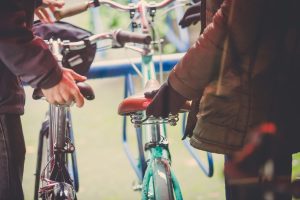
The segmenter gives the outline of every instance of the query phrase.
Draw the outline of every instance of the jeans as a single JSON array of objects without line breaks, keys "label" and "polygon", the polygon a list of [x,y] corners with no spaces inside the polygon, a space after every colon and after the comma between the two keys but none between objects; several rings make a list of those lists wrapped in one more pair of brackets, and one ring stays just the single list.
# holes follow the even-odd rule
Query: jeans
[{"label": "jeans", "polygon": [[23,133],[21,124],[20,115],[12,114],[0,114],[0,200],[22,200],[24,199],[22,187],[22,182],[24,166],[25,154],[25,145]]}]

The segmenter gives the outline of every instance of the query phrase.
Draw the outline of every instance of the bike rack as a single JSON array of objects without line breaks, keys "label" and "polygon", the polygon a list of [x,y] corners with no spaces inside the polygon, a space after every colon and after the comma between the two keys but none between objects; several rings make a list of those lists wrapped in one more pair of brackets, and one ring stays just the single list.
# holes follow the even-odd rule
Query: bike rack
[{"label": "bike rack", "polygon": [[[184,145],[196,162],[197,164],[207,177],[212,177],[214,172],[213,162],[212,153],[208,152],[206,152],[207,154],[207,166],[205,166],[204,162],[201,160],[199,155],[186,139],[182,141]],[[183,116],[182,131],[182,135],[184,135],[186,122],[186,113],[184,113]]]},{"label": "bike rack", "polygon": [[[138,144],[138,150],[141,163],[138,164],[140,164],[140,168],[139,168],[135,159],[128,145],[127,138],[127,118],[125,115],[123,118],[123,147],[127,157],[139,180],[139,182],[142,182],[146,167],[146,164],[144,155],[143,150],[142,139],[141,128],[137,128],[136,131],[137,138]],[[134,86],[132,80],[132,76],[128,73],[125,77],[125,91],[124,98],[125,98],[133,94],[134,94]]]},{"label": "bike rack", "polygon": [[[136,75],[137,74],[135,71],[132,67],[132,62],[137,66],[140,71],[141,69],[141,62],[140,58],[136,58],[129,61],[128,59],[124,59],[108,61],[103,61],[95,62],[93,63],[89,72],[87,76],[90,79],[101,78],[114,77],[121,76],[125,76],[128,74]],[[185,54],[183,53],[175,53],[177,54],[164,55],[160,57],[161,56],[154,56],[154,62],[156,70],[159,70],[159,64],[161,60],[163,64],[163,71],[170,71],[177,63],[179,59],[180,58]]]},{"label": "bike rack", "polygon": [[[89,79],[103,78],[121,76],[125,76],[125,92],[124,97],[134,94],[134,86],[132,82],[132,76],[137,74],[132,67],[132,64],[127,60],[108,61],[94,62],[88,74]],[[139,149],[140,158],[143,163],[139,163],[141,168],[137,167],[137,163],[130,149],[127,142],[127,130],[126,125],[127,121],[125,116],[123,119],[123,147],[131,165],[141,182],[143,176],[145,172],[145,166],[143,166],[145,159],[142,153],[140,153],[144,151],[141,149]],[[195,160],[197,164],[207,177],[212,177],[214,171],[212,154],[209,152],[207,152],[207,167],[204,163],[200,158],[196,151],[191,147],[187,140],[184,140],[183,143],[186,148],[191,155]],[[164,55],[160,57],[154,55],[154,60],[155,68],[159,70],[159,62],[162,61],[163,65],[163,71],[165,72],[169,71],[177,64],[179,60],[185,53],[178,53],[176,54]],[[138,144],[142,144],[142,137],[141,130],[136,129]],[[139,59],[132,59],[132,62],[136,64],[139,69],[141,68],[141,63]],[[184,129],[186,121],[186,115],[184,115],[183,120],[183,128],[182,133],[184,133]]]}]

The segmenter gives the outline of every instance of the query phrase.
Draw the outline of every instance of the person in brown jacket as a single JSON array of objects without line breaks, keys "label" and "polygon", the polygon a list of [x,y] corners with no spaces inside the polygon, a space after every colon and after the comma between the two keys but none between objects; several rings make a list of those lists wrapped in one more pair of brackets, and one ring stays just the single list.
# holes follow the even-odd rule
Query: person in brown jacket
[{"label": "person in brown jacket", "polygon": [[[272,120],[277,126],[281,141],[280,146],[282,150],[278,156],[275,175],[280,176],[286,176],[289,182],[291,171],[291,154],[300,151],[298,127],[300,120],[298,116],[300,99],[296,89],[299,85],[300,66],[300,23],[299,25],[300,15],[298,11],[300,2],[296,0],[289,0],[284,2],[277,0],[225,0],[222,5],[196,42],[188,51],[170,73],[167,82],[163,84],[161,88],[151,94],[146,94],[146,97],[155,95],[152,102],[147,109],[146,114],[158,117],[166,117],[170,114],[176,114],[185,101],[201,98],[195,123],[192,132],[188,132],[191,144],[194,148],[221,154],[230,155],[241,149],[251,138],[251,130],[263,122]],[[290,195],[279,195],[277,199],[291,199]],[[262,199],[262,194],[258,194],[256,199]]]},{"label": "person in brown jacket", "polygon": [[[43,39],[34,36],[31,29],[34,15],[34,10],[43,2],[36,0],[2,0],[0,3],[0,200],[20,200],[24,199],[22,188],[22,182],[25,154],[25,146],[20,117],[24,112],[25,95],[21,81],[26,83],[35,88],[41,88],[47,100],[51,103],[57,103],[61,104],[75,100],[78,107],[83,106],[84,100],[74,80],[83,82],[86,78],[70,70],[61,68],[43,40]],[[54,0],[45,0],[44,3],[59,6],[64,5]]]}]

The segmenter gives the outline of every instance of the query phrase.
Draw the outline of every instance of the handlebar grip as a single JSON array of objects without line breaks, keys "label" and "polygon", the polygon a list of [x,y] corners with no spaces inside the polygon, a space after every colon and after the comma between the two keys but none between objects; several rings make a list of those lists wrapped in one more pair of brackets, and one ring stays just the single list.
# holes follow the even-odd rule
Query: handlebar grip
[{"label": "handlebar grip", "polygon": [[122,31],[120,30],[115,32],[115,38],[117,42],[123,46],[125,43],[130,42],[144,44],[150,44],[152,39],[150,35],[143,34],[126,31]]},{"label": "handlebar grip", "polygon": [[93,90],[91,86],[84,82],[78,82],[76,83],[79,89],[81,94],[85,97],[85,99],[89,100],[93,100],[95,97],[94,91]]},{"label": "handlebar grip", "polygon": [[60,9],[56,9],[58,10],[54,11],[54,16],[58,21],[62,19],[63,18],[64,18],[76,15],[77,14],[81,13],[85,11],[89,8],[89,4],[88,2],[84,2],[82,3],[81,3],[71,7]]}]

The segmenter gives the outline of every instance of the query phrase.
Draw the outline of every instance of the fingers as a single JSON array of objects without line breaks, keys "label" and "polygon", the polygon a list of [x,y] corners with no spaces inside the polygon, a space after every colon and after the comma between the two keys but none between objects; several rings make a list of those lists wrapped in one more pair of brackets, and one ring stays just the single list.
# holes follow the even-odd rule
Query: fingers
[{"label": "fingers", "polygon": [[198,14],[193,14],[186,17],[186,20],[190,22],[190,25],[192,23],[196,23],[201,20],[201,16],[200,13],[196,13]]},{"label": "fingers", "polygon": [[66,102],[62,96],[62,95],[57,94],[54,98],[55,104],[63,105],[67,103]]},{"label": "fingers", "polygon": [[41,21],[41,22],[46,23],[53,23],[53,21],[47,10],[44,8],[38,8],[40,9],[36,9],[35,12],[35,13],[37,16]]},{"label": "fingers", "polygon": [[35,15],[42,21],[40,22],[46,23],[44,21],[44,17],[40,11],[40,9],[36,9],[34,13],[35,13]]},{"label": "fingers", "polygon": [[86,77],[81,75],[77,73],[72,70],[69,70],[69,72],[70,72],[72,77],[73,77],[74,80],[81,82],[85,81],[87,78]]},{"label": "fingers", "polygon": [[71,100],[75,102],[77,106],[78,107],[82,107],[84,104],[84,98],[75,82],[76,81],[85,81],[86,79],[86,77],[80,75],[69,69],[65,69],[66,73],[70,75],[65,76],[69,79],[65,81],[67,87],[65,89],[67,90],[63,91],[66,93],[67,102]]},{"label": "fingers", "polygon": [[67,93],[64,92],[61,94],[63,99],[64,99],[65,104],[70,105],[73,103],[74,99],[75,98],[71,95]]},{"label": "fingers", "polygon": [[77,89],[79,90],[74,93],[73,93],[75,104],[76,102],[76,106],[80,108],[81,107],[84,105],[84,98],[82,94],[80,93],[79,89]]},{"label": "fingers", "polygon": [[196,4],[201,3],[201,0],[191,0]]},{"label": "fingers", "polygon": [[75,82],[78,81],[85,81],[86,77],[80,75],[71,70],[67,69],[63,69],[63,74],[62,78],[59,83],[52,87],[47,89],[43,89],[43,92],[48,102],[52,104],[58,104],[69,105],[74,101],[78,107],[82,107],[84,104],[84,98]]},{"label": "fingers", "polygon": [[167,118],[169,114],[168,108],[164,106],[163,105],[156,102],[151,103],[147,108],[146,111],[146,115],[148,116],[152,116],[156,118]]},{"label": "fingers", "polygon": [[162,97],[158,96],[159,95],[155,96],[153,100],[147,108],[146,111],[146,115],[148,116],[152,116],[156,118],[163,117],[161,118],[166,118],[168,117],[170,112],[170,107],[169,109],[168,103],[166,98],[161,98]]},{"label": "fingers", "polygon": [[164,108],[159,109],[159,110],[155,108],[155,109],[150,107],[150,108],[146,110],[146,115],[149,116],[153,116],[155,118],[167,118],[169,115],[169,111],[168,113],[167,109],[162,109]]},{"label": "fingers", "polygon": [[150,98],[151,99],[152,98],[157,94],[158,90],[152,90],[154,91],[146,92],[145,91],[144,95],[146,98]]},{"label": "fingers", "polygon": [[187,26],[184,26],[185,22],[185,18],[183,18],[179,21],[178,25],[179,24],[180,27],[181,25],[181,28],[185,28]]},{"label": "fingers", "polygon": [[48,23],[54,23],[54,21],[51,17],[47,9],[43,8],[41,8],[40,11],[43,15],[44,17],[45,22]]},{"label": "fingers", "polygon": [[[191,25],[192,24],[196,24],[199,20],[200,22],[200,13],[201,3],[199,2],[196,4],[195,4],[187,9],[184,15],[180,21],[179,24],[181,27],[181,28],[185,28]],[[196,16],[198,17],[195,17]]]},{"label": "fingers", "polygon": [[174,115],[178,114],[178,113],[186,101],[187,99],[176,91],[176,90],[172,88],[173,87],[166,82],[165,82],[156,93],[156,94],[152,101],[146,110],[147,117],[148,116],[153,116],[157,118],[161,117],[163,118],[167,118],[170,114]]},{"label": "fingers", "polygon": [[75,102],[77,107],[82,107],[84,104],[84,98],[77,87],[76,88],[76,84],[73,89],[67,88],[66,90],[62,89],[54,90],[50,88],[50,89],[43,90],[43,94],[44,94],[47,100],[50,104],[69,105],[73,102]]},{"label": "fingers", "polygon": [[58,8],[62,8],[65,4],[66,3],[62,0],[43,0],[43,5],[44,7],[48,7],[52,6]]},{"label": "fingers", "polygon": [[40,22],[47,23],[54,23],[53,14],[55,12],[56,8],[62,8],[64,5],[65,4],[64,1],[48,0],[43,0],[43,6],[41,6],[35,10],[35,13],[37,17],[42,21]]},{"label": "fingers", "polygon": [[190,26],[191,24],[195,25],[196,24],[200,21],[200,14],[195,14],[187,16],[181,24],[181,27],[184,28]]},{"label": "fingers", "polygon": [[[53,8],[57,7],[55,8],[62,8],[65,4],[65,2],[63,1],[58,1],[54,0],[53,2],[52,0],[50,5],[49,3],[49,7],[52,11]],[[52,7],[52,9],[50,8]]]},{"label": "fingers", "polygon": [[82,75],[78,74],[72,70],[70,69],[65,69],[65,71],[72,77],[69,77],[69,81],[72,82],[71,86],[68,88],[72,88],[71,90],[72,100],[75,101],[77,107],[82,107],[84,104],[84,98],[82,94],[81,94],[79,89],[75,83],[75,81],[77,81],[81,82],[86,80],[87,78],[84,76],[80,76]]}]

